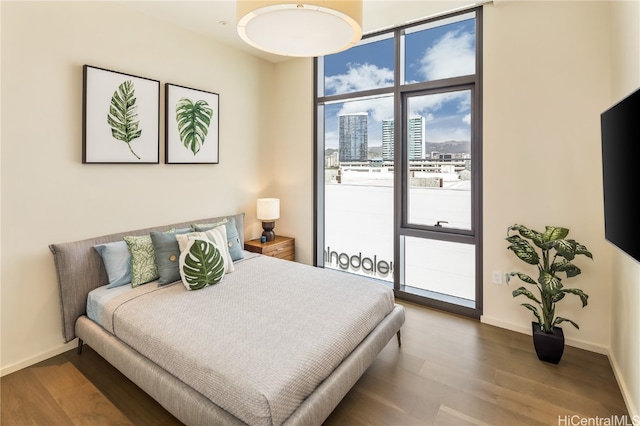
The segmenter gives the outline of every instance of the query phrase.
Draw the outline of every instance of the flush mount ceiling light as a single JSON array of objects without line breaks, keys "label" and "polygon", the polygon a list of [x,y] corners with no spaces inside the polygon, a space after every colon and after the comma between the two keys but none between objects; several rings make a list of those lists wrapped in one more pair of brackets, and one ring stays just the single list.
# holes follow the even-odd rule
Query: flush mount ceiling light
[{"label": "flush mount ceiling light", "polygon": [[345,50],[353,46],[360,41],[362,34],[362,0],[322,1],[314,1],[304,0],[300,2],[283,0],[279,1],[263,0],[237,0],[238,32],[241,38],[250,45],[264,51],[285,56],[304,57],[320,56]]}]

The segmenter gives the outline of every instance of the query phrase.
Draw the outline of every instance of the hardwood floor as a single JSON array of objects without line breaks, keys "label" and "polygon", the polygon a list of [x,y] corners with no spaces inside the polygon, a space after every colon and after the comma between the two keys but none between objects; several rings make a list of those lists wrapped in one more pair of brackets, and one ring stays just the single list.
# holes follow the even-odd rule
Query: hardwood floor
[{"label": "hardwood floor", "polygon": [[[393,339],[325,422],[325,426],[394,425],[548,425],[601,424],[606,423],[578,423],[592,419],[621,419],[628,414],[608,360],[606,356],[566,346],[562,360],[556,365],[541,362],[536,357],[531,337],[401,301],[406,308],[407,319],[402,331],[402,347]],[[45,425],[178,425],[182,424],[86,345],[81,356],[73,350],[4,377],[0,381],[1,403],[1,422],[2,426]]]}]

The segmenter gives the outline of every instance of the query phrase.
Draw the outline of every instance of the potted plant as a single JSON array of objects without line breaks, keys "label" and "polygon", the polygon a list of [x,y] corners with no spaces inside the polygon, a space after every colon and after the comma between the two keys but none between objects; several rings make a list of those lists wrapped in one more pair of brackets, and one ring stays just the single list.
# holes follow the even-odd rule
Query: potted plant
[{"label": "potted plant", "polygon": [[579,296],[584,308],[588,302],[588,295],[579,289],[564,287],[559,274],[564,272],[567,278],[575,277],[582,272],[572,262],[577,255],[583,255],[593,259],[592,255],[585,246],[571,239],[566,239],[570,229],[561,227],[547,226],[543,234],[522,225],[516,224],[508,227],[506,240],[510,243],[508,248],[520,259],[528,264],[537,266],[538,272],[537,280],[522,272],[511,272],[506,274],[507,285],[512,276],[517,276],[520,280],[537,288],[537,294],[523,286],[512,292],[513,297],[524,296],[535,303],[521,303],[525,308],[532,311],[538,322],[532,322],[534,346],[539,359],[556,364],[560,361],[564,348],[564,334],[559,325],[566,321],[578,329],[578,324],[567,318],[556,316],[556,304],[568,294]]}]

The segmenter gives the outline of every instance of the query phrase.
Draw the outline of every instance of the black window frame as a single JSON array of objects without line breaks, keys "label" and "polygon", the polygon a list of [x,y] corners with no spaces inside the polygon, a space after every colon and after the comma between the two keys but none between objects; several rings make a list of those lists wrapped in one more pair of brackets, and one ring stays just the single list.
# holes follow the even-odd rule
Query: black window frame
[{"label": "black window frame", "polygon": [[[392,94],[394,99],[394,165],[400,165],[401,174],[396,172],[394,180],[394,273],[393,288],[397,298],[474,318],[481,318],[483,305],[482,278],[483,274],[482,261],[482,122],[482,79],[483,13],[482,6],[471,8],[366,35],[363,40],[394,33],[394,86],[326,96],[318,96],[318,86],[322,84],[324,94],[324,76],[319,76],[319,71],[324,68],[322,57],[314,59],[313,71],[314,75],[314,176],[313,261],[315,267],[324,267],[324,139],[319,140],[320,131],[324,135],[324,104],[332,102]],[[472,214],[470,230],[450,229],[443,233],[436,227],[408,223],[407,194],[406,182],[408,172],[407,139],[404,113],[407,96],[419,93],[428,94],[467,89],[472,91],[472,139],[471,143],[472,175]],[[434,298],[426,292],[407,291],[400,283],[402,252],[401,241],[404,236],[433,239],[474,245],[476,252],[475,272],[476,290],[475,306],[471,307],[449,301],[445,298]],[[407,29],[452,18],[475,13],[476,36],[475,41],[476,54],[475,74],[415,83],[403,84],[404,49],[402,36]]]}]

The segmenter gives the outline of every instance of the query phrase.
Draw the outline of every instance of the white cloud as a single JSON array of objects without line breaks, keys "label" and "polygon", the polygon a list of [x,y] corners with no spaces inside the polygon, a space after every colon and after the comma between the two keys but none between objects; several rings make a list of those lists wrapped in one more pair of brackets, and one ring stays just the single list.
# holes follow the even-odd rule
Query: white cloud
[{"label": "white cloud", "polygon": [[462,119],[463,123],[468,124],[466,125],[471,125],[471,114],[466,114]]},{"label": "white cloud", "polygon": [[421,71],[427,81],[456,76],[472,74],[475,72],[475,51],[474,47],[475,35],[472,33],[460,33],[460,31],[451,31],[446,33],[443,37],[437,40],[434,45],[427,49],[424,56],[421,60]]},{"label": "white cloud", "polygon": [[339,94],[382,87],[387,87],[393,85],[393,71],[386,68],[380,68],[375,65],[366,64],[358,64],[354,65],[350,64],[347,73],[331,76],[325,78],[325,90],[327,94]]},{"label": "white cloud", "polygon": [[334,131],[326,131],[324,135],[325,139],[325,147],[328,148],[332,147],[336,149],[339,145],[339,137],[338,132]]},{"label": "white cloud", "polygon": [[427,114],[432,111],[437,111],[441,109],[443,105],[452,101],[458,101],[459,105],[465,102],[465,98],[468,98],[468,91],[456,91],[452,92],[439,93],[409,98],[410,115],[422,115],[426,117]]},{"label": "white cloud", "polygon": [[348,114],[362,112],[369,112],[369,120],[373,119],[375,121],[380,122],[385,119],[389,119],[394,117],[393,112],[393,98],[389,96],[385,97],[377,98],[370,98],[362,100],[345,102],[340,110],[338,114]]}]

